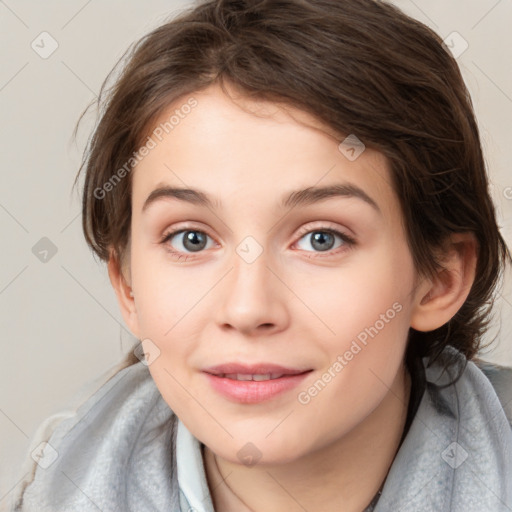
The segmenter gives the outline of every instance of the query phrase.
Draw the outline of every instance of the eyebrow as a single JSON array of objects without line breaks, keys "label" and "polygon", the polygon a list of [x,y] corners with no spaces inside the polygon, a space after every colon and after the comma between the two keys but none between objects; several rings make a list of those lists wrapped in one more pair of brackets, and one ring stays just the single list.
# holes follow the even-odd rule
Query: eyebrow
[{"label": "eyebrow", "polygon": [[[378,205],[366,192],[354,184],[347,183],[321,187],[310,187],[303,189],[290,192],[282,198],[280,205],[283,208],[292,208],[300,206],[305,206],[317,203],[334,197],[357,198],[363,201],[375,209],[377,213],[382,214]],[[173,187],[163,184],[158,186],[151,192],[143,204],[142,213],[152,204],[163,199],[176,199],[196,205],[213,209],[219,209],[221,205],[220,201],[212,198],[206,193],[196,189]]]}]

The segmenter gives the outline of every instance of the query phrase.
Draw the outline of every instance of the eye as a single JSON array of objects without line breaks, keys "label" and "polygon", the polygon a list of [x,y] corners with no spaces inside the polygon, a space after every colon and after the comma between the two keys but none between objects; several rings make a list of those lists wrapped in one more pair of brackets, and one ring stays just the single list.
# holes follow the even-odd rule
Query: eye
[{"label": "eye", "polygon": [[[356,242],[353,238],[335,229],[326,226],[322,226],[315,229],[306,229],[301,231],[300,235],[306,233],[297,243],[301,249],[311,252],[307,247],[308,245],[313,248],[313,252],[330,252],[332,255],[332,251],[341,247],[341,251],[335,251],[335,253],[341,252],[352,247]],[[340,241],[339,245],[334,246],[337,237]],[[306,242],[301,248],[300,243],[304,239]]]},{"label": "eye", "polygon": [[[176,253],[199,252],[207,247],[207,239],[210,238],[205,232],[194,229],[181,229],[165,234],[163,239],[161,241],[162,244],[166,244],[169,249],[172,253]],[[171,241],[175,238],[178,240],[177,244],[178,248],[174,248]]]},{"label": "eye", "polygon": [[[299,248],[308,252],[327,253],[326,256],[349,250],[352,246],[356,245],[356,241],[348,235],[330,227],[323,226],[314,229],[308,228],[302,229],[298,236],[302,237],[296,243]],[[211,248],[213,244],[211,237],[203,231],[190,228],[185,228],[166,233],[160,242],[172,254],[182,256],[200,252],[205,249]],[[313,249],[312,251],[300,244],[303,239],[306,243],[306,247],[309,244]],[[334,247],[337,238],[340,242]],[[212,242],[208,245],[208,238]]]}]

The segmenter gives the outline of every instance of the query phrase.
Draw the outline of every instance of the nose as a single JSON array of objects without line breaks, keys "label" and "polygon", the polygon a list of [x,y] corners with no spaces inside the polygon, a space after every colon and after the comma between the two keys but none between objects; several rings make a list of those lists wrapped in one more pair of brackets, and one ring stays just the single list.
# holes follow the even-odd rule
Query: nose
[{"label": "nose", "polygon": [[288,327],[289,317],[286,305],[290,298],[290,293],[274,268],[270,268],[265,250],[256,260],[249,263],[235,252],[232,261],[232,269],[224,279],[221,290],[220,305],[217,311],[217,323],[224,330],[235,330],[247,336],[256,336],[273,334]]}]

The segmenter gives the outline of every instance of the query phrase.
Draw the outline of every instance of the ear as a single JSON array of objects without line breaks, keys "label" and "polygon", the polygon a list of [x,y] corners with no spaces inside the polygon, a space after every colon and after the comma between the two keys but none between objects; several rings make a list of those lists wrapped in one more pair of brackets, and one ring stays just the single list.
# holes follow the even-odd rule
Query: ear
[{"label": "ear", "polygon": [[431,331],[440,327],[452,319],[464,303],[471,289],[475,278],[478,253],[478,243],[472,233],[457,233],[450,237],[441,256],[443,268],[434,278],[424,280],[417,289],[415,301],[411,319],[411,327],[419,331]]},{"label": "ear", "polygon": [[139,329],[138,318],[135,301],[131,287],[129,275],[127,279],[124,274],[129,274],[129,268],[124,268],[114,250],[110,250],[109,260],[107,265],[110,281],[116,294],[122,315],[125,322],[135,337],[139,338]]}]

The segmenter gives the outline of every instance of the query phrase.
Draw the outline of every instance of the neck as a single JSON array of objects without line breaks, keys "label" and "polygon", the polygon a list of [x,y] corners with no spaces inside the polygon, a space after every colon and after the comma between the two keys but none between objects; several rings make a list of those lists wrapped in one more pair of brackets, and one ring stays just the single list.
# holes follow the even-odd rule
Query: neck
[{"label": "neck", "polygon": [[405,424],[410,394],[411,381],[409,373],[404,368],[397,375],[392,387],[377,408],[345,436],[318,450],[285,464],[261,467],[257,465],[249,467],[225,460],[215,455],[208,447],[204,445],[204,461],[207,478],[216,512],[278,512],[285,510],[292,512],[315,511],[330,512],[360,512],[368,506],[383,484],[398,449]]}]

